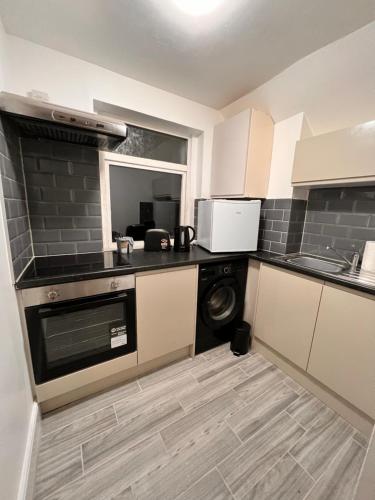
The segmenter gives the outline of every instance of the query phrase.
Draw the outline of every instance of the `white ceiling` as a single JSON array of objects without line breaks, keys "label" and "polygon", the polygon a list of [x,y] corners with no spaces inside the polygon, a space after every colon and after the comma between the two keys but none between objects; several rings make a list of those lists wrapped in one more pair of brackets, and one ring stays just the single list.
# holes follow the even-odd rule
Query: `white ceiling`
[{"label": "white ceiling", "polygon": [[189,16],[178,8],[173,0],[0,0],[0,14],[7,32],[45,46],[82,59],[173,93],[219,109],[265,82],[298,60],[327,44],[375,20],[375,0],[224,0],[215,11],[200,17]]}]

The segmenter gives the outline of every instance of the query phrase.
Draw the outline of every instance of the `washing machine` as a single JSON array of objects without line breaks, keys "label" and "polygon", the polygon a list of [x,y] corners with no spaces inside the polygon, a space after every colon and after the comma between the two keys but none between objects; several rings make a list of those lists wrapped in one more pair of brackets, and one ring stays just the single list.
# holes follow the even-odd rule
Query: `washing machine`
[{"label": "washing machine", "polygon": [[236,327],[243,320],[243,315],[247,274],[248,258],[204,264],[199,267],[197,318],[196,339],[195,350],[196,354],[203,352],[230,341]]}]

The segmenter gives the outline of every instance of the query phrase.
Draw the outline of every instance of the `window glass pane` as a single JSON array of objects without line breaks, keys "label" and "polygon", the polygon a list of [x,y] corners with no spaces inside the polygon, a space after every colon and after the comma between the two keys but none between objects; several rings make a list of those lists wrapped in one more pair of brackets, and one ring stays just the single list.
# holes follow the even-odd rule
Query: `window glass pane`
[{"label": "window glass pane", "polygon": [[167,230],[173,237],[173,230],[179,224],[180,218],[181,184],[181,175],[177,174],[110,165],[110,185],[112,236],[113,241],[117,235],[131,236],[136,240],[144,240],[144,236],[147,229],[157,228]]},{"label": "window glass pane", "polygon": [[183,138],[170,135],[130,125],[128,125],[128,135],[125,141],[117,148],[116,152],[122,154],[133,156],[187,165],[187,150],[188,140]]}]

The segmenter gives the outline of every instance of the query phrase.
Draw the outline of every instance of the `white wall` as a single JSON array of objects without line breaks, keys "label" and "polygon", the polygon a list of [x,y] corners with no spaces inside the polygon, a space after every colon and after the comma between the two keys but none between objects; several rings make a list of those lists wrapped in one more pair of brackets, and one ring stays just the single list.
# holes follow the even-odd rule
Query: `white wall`
[{"label": "white wall", "polygon": [[375,22],[370,24],[300,60],[266,83],[221,110],[225,116],[230,116],[247,107],[254,107],[269,113],[276,123],[300,112],[306,113],[314,135],[346,127],[374,119],[375,101]]},{"label": "white wall", "polygon": [[48,92],[51,102],[66,106],[92,112],[94,99],[121,107],[130,109],[199,130],[203,131],[202,170],[202,183],[198,183],[197,191],[192,193],[193,197],[208,194],[209,190],[212,143],[213,125],[223,119],[220,112],[208,107],[121,75],[84,61],[13,36],[7,35],[7,63],[5,69],[5,90],[22,95],[33,89]]},{"label": "white wall", "polygon": [[275,124],[271,165],[269,184],[267,198],[273,198],[277,199],[284,198],[291,198],[293,194],[293,189],[291,185],[291,181],[296,141],[311,134],[304,113],[300,113],[291,117],[281,121]]},{"label": "white wall", "polygon": [[[23,465],[33,403],[23,347],[21,328],[15,293],[11,278],[9,249],[5,226],[4,200],[0,180],[0,316],[1,320],[0,337],[0,473],[0,497],[8,500],[13,500],[17,498]],[[0,90],[3,90],[6,36],[0,19]]]},{"label": "white wall", "polygon": [[33,403],[27,370],[23,345],[21,328],[14,289],[12,285],[7,253],[7,245],[5,233],[3,210],[3,200],[0,204],[0,308],[1,326],[0,335],[1,339],[0,360],[0,483],[1,487],[0,498],[12,500],[16,499],[21,477]]},{"label": "white wall", "polygon": [[[229,117],[249,107],[260,109],[271,115],[275,122],[274,140],[268,197],[273,198],[291,197],[293,191],[290,184],[296,140],[308,135],[324,133],[374,119],[375,101],[375,22],[374,22],[300,60],[266,83],[221,110],[224,117]],[[306,192],[294,193],[293,197],[306,197]]]}]

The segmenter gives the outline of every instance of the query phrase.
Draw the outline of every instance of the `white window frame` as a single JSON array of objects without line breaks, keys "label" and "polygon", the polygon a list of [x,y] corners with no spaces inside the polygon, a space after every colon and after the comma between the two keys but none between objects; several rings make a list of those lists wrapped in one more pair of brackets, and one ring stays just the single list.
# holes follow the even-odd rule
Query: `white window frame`
[{"label": "white window frame", "polygon": [[[103,247],[104,251],[116,250],[116,243],[112,242],[111,200],[110,191],[110,165],[145,170],[178,174],[181,178],[180,222],[183,225],[188,223],[190,210],[188,193],[190,189],[190,172],[187,165],[178,164],[167,162],[137,157],[109,152],[99,152],[100,191],[101,195],[102,225]],[[135,248],[143,248],[145,242],[135,242]]]}]

